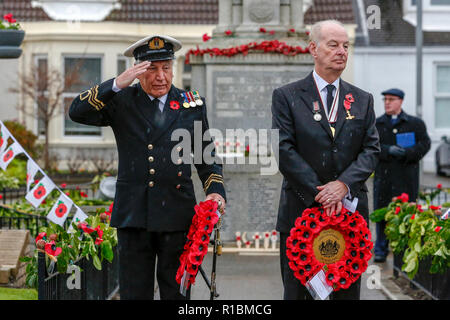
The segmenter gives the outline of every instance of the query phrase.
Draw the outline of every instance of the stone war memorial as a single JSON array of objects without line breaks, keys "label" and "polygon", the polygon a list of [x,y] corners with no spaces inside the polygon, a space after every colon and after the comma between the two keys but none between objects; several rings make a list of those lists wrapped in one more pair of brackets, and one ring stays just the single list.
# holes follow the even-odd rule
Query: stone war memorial
[{"label": "stone war memorial", "polygon": [[[218,137],[211,133],[215,141],[217,153],[224,161],[224,176],[227,194],[227,213],[222,225],[222,241],[235,241],[236,232],[246,232],[250,237],[257,232],[269,232],[275,229],[282,178],[277,169],[275,147],[271,148],[272,134],[272,118],[271,111],[272,93],[274,89],[305,77],[313,69],[313,60],[307,50],[308,36],[303,23],[303,0],[228,0],[219,2],[219,22],[211,37],[195,50],[190,51],[187,58],[192,67],[192,87],[207,99],[209,126],[218,132]],[[203,191],[199,179],[195,180],[197,198],[201,200]]]}]

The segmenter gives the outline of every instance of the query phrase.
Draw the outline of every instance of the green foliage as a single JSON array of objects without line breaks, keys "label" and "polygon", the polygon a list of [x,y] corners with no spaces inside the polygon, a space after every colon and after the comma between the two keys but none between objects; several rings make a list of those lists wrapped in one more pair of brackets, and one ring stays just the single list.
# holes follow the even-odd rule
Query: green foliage
[{"label": "green foliage", "polygon": [[38,294],[36,290],[32,289],[24,289],[8,288],[4,288],[0,287],[0,300],[37,300],[38,298]]},{"label": "green foliage", "polygon": [[428,205],[423,207],[414,203],[404,202],[400,199],[395,199],[385,208],[377,210],[370,215],[370,219],[375,222],[382,221],[383,217],[386,222],[385,234],[394,253],[399,254],[403,253],[403,263],[402,270],[412,279],[416,274],[419,268],[420,261],[428,257],[432,258],[430,273],[445,273],[450,266],[450,220],[439,220],[436,210],[432,210],[430,204],[430,200],[437,196],[442,190],[439,190],[427,195],[422,194]]},{"label": "green foliage", "polygon": [[16,177],[11,177],[6,174],[2,171],[0,173],[0,190],[5,189],[15,189],[19,188],[20,183],[19,179],[15,178]]},{"label": "green foliage", "polygon": [[3,123],[18,142],[32,158],[38,158],[42,151],[42,147],[36,145],[36,140],[37,142],[38,137],[31,132],[32,131],[27,130],[25,126],[16,121],[4,121]]},{"label": "green foliage", "polygon": [[[41,227],[39,232],[45,232],[47,238],[51,235],[55,234],[57,239],[55,242],[56,247],[61,248],[61,253],[56,257],[51,256],[46,252],[46,262],[48,267],[50,262],[56,258],[56,262],[57,271],[62,274],[66,273],[68,267],[83,258],[91,261],[96,269],[101,270],[103,259],[112,264],[114,257],[113,249],[117,244],[117,232],[115,228],[110,227],[109,222],[100,220],[100,213],[104,212],[104,209],[98,209],[97,214],[89,217],[84,221],[90,229],[89,232],[83,230],[78,223],[72,223],[73,230],[69,233],[60,226],[50,222],[48,227]],[[37,288],[37,260],[39,249],[36,249],[32,257],[25,257],[20,260],[27,263],[26,273],[27,271],[26,286],[33,288]]]},{"label": "green foliage", "polygon": [[[3,172],[5,176],[12,180],[16,179],[18,181],[16,189],[20,185],[25,185],[26,183],[27,167],[27,161],[19,158],[17,157],[9,164],[7,170]],[[10,187],[13,188],[15,187]]]}]

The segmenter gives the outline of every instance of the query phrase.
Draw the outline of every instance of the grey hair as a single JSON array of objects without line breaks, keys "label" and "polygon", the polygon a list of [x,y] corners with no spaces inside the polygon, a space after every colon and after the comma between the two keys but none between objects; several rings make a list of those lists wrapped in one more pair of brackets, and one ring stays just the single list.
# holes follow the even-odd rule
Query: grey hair
[{"label": "grey hair", "polygon": [[322,38],[321,31],[323,26],[328,24],[332,24],[340,26],[345,29],[345,28],[344,24],[337,20],[331,19],[329,20],[325,20],[317,22],[311,27],[310,37],[310,41],[316,43],[317,46],[319,46],[321,38]]}]

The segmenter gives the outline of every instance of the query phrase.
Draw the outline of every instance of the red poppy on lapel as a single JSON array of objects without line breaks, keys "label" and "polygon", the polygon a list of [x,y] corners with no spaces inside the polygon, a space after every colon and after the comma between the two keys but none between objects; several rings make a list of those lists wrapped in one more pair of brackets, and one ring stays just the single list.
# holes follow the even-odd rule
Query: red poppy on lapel
[{"label": "red poppy on lapel", "polygon": [[178,110],[180,107],[180,105],[178,101],[170,101],[170,108],[174,110]]},{"label": "red poppy on lapel", "polygon": [[355,102],[353,95],[350,93],[346,95],[345,99],[351,103]]}]

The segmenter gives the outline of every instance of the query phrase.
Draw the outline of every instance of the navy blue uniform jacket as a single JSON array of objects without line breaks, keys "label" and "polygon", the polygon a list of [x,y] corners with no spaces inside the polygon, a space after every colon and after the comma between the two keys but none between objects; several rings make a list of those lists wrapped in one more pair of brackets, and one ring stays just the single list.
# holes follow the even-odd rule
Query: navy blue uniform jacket
[{"label": "navy blue uniform jacket", "polygon": [[[150,99],[139,84],[128,87],[116,93],[112,90],[113,78],[84,92],[74,99],[70,107],[69,116],[73,121],[87,125],[102,126],[110,126],[114,133],[117,145],[119,161],[117,183],[111,222],[112,226],[120,228],[129,227],[143,228],[157,232],[184,231],[188,229],[193,218],[196,201],[191,175],[191,164],[183,162],[180,158],[173,162],[171,158],[171,153],[181,141],[171,141],[172,132],[177,129],[186,129],[190,132],[192,141],[190,150],[180,150],[179,155],[191,154],[194,144],[194,121],[200,121],[203,134],[208,128],[206,105],[185,109],[183,105],[182,91],[172,85],[165,106],[167,110],[167,118],[163,127],[159,129],[152,123]],[[207,164],[203,161],[195,165],[206,194],[218,193],[225,197],[221,163]],[[202,151],[209,150],[211,156],[215,157],[215,150],[210,146],[211,140],[201,142]],[[178,103],[179,109],[170,108],[171,102],[173,107]]]}]

